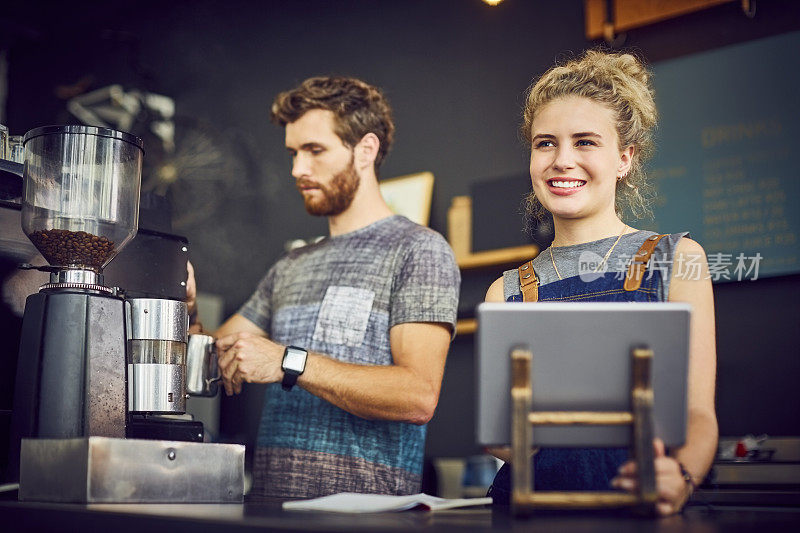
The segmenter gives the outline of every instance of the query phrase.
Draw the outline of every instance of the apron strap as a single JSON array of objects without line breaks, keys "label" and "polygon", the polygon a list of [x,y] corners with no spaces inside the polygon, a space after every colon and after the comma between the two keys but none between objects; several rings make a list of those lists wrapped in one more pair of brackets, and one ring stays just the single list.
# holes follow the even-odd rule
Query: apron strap
[{"label": "apron strap", "polygon": [[637,291],[640,287],[649,261],[659,241],[667,235],[664,234],[660,235],[654,235],[645,240],[645,241],[639,249],[629,265],[624,283],[624,289],[627,291]]},{"label": "apron strap", "polygon": [[518,267],[518,270],[521,290],[523,297],[523,302],[538,302],[538,291],[539,281],[534,271],[532,261],[529,261]]}]

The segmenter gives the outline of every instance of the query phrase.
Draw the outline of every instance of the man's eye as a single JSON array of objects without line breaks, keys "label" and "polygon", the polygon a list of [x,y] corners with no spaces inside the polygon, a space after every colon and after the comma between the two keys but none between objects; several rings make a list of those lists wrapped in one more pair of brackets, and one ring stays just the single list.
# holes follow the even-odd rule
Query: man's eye
[{"label": "man's eye", "polygon": [[310,153],[314,155],[318,155],[322,153],[323,153],[324,150],[320,148],[314,148],[310,150]]},{"label": "man's eye", "polygon": [[585,139],[582,139],[577,141],[577,146],[594,146],[597,144],[593,141]]}]

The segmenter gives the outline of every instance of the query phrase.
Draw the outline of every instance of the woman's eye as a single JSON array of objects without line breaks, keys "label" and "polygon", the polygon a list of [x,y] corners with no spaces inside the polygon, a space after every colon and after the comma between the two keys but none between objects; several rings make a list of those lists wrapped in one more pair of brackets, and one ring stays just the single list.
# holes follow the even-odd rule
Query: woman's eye
[{"label": "woman's eye", "polygon": [[543,148],[555,146],[553,142],[549,140],[542,140],[536,144],[536,148]]},{"label": "woman's eye", "polygon": [[585,139],[580,139],[576,144],[579,146],[594,146],[596,143],[593,141]]}]

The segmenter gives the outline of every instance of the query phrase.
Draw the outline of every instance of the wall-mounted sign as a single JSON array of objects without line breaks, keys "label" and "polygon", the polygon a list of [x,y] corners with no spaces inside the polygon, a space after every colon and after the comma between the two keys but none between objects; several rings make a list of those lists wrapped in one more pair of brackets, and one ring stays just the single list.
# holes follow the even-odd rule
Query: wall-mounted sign
[{"label": "wall-mounted sign", "polygon": [[665,233],[687,229],[706,249],[714,281],[732,281],[800,272],[800,173],[797,162],[797,141],[794,134],[800,119],[800,31],[655,64],[654,81],[660,122],[656,137],[657,151],[648,171],[659,190],[654,209],[657,229]]}]

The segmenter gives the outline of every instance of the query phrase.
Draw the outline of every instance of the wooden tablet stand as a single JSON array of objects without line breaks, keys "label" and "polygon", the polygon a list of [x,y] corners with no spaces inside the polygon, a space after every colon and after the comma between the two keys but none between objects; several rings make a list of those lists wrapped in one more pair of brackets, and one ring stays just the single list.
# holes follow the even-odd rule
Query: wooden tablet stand
[{"label": "wooden tablet stand", "polygon": [[[512,513],[516,515],[530,514],[534,509],[583,509],[631,507],[646,514],[654,514],[657,497],[655,482],[653,439],[653,394],[651,373],[653,353],[647,346],[631,349],[632,362],[631,410],[618,412],[542,411],[532,411],[531,366],[533,357],[530,349],[518,348],[511,351],[512,365],[512,496],[511,501]],[[638,480],[638,492],[634,494],[624,492],[606,491],[546,492],[533,490],[533,474],[531,452],[533,443],[532,426],[539,425],[624,425],[632,425],[632,454],[637,464]]]}]

